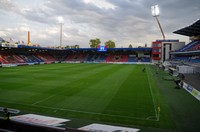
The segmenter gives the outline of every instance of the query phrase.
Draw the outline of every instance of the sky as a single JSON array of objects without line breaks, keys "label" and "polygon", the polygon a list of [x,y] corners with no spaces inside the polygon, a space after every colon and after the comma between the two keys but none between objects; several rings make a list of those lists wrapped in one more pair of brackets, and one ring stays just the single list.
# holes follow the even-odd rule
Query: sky
[{"label": "sky", "polygon": [[60,25],[58,18],[63,17],[62,36],[63,34],[62,46],[78,44],[81,48],[85,48],[89,47],[89,42],[91,39],[100,38],[102,44],[109,40],[115,41],[117,47],[128,47],[131,43],[134,47],[147,45],[151,46],[152,41],[163,38],[155,18],[151,14],[151,6],[158,4],[160,11],[159,19],[166,37],[166,39],[178,39],[187,43],[189,42],[189,38],[185,36],[174,34],[173,31],[175,31],[191,24],[200,18],[200,0],[0,0],[0,37],[7,39],[11,38],[14,40],[27,42],[27,32],[30,31],[31,35],[31,44],[39,44],[44,47],[49,46],[60,46]]}]

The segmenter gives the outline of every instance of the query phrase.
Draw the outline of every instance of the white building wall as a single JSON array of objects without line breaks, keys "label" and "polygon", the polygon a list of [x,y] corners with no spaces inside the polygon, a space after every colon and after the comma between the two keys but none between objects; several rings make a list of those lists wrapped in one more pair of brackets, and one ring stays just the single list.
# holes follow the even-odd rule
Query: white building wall
[{"label": "white building wall", "polygon": [[[185,42],[162,42],[162,60],[161,58],[162,62],[170,59],[170,52],[173,51],[177,50],[183,47],[184,45],[185,47]],[[170,44],[171,46],[171,51],[170,48]]]},{"label": "white building wall", "polygon": [[185,47],[185,42],[175,42],[177,43],[173,43],[172,46],[172,50],[174,50],[174,51],[179,49],[183,47],[184,45]]}]

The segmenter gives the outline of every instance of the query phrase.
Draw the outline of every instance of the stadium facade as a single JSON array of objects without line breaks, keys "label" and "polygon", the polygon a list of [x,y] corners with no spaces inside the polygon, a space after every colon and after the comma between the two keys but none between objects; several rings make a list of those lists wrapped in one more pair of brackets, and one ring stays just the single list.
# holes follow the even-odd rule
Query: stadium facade
[{"label": "stadium facade", "polygon": [[153,42],[152,43],[152,62],[156,63],[161,62],[167,61],[171,59],[170,51],[171,53],[171,51],[175,51],[183,47],[186,44],[183,42],[179,42],[179,40],[157,40]]}]

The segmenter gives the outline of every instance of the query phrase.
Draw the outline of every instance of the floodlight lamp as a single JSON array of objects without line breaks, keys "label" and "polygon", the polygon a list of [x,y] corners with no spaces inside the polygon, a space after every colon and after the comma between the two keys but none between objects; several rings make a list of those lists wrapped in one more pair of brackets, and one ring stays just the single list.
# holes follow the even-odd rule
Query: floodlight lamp
[{"label": "floodlight lamp", "polygon": [[151,6],[152,17],[153,16],[155,16],[154,7],[155,6]]},{"label": "floodlight lamp", "polygon": [[160,12],[159,9],[158,5],[155,5],[155,15],[158,16]]},{"label": "floodlight lamp", "polygon": [[61,16],[60,16],[57,18],[59,23],[63,23],[64,22],[64,18]]},{"label": "floodlight lamp", "polygon": [[154,17],[159,16],[159,12],[160,13],[158,5],[153,6],[151,8],[152,14]]}]

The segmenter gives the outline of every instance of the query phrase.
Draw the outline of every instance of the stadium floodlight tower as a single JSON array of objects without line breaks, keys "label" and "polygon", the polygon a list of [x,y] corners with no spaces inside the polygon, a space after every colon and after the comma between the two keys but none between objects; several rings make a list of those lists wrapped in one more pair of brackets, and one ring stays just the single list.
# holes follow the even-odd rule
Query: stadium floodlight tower
[{"label": "stadium floodlight tower", "polygon": [[62,26],[64,22],[64,18],[61,16],[60,16],[56,19],[58,19],[58,23],[60,24],[60,49],[62,46]]},{"label": "stadium floodlight tower", "polygon": [[163,37],[163,40],[165,40],[165,36],[163,30],[159,21],[158,17],[160,13],[158,5],[153,5],[155,6],[151,6],[151,9],[153,17],[155,17],[159,26],[161,32]]}]

